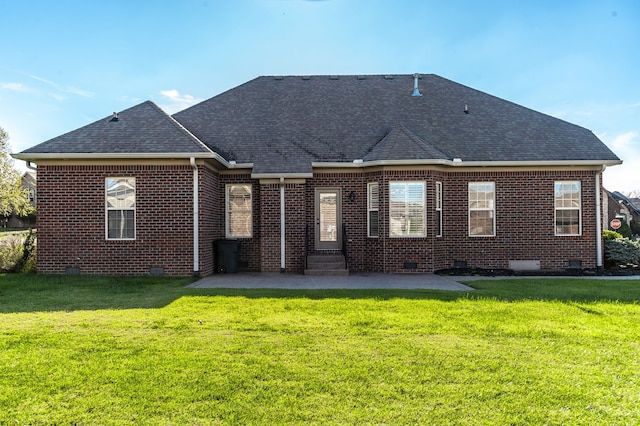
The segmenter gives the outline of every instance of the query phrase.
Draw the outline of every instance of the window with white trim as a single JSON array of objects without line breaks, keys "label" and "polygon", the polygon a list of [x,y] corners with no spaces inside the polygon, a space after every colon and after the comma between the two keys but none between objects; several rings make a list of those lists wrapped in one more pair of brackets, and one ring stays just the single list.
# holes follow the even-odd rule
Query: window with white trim
[{"label": "window with white trim", "polygon": [[226,238],[248,238],[252,237],[252,188],[251,184],[226,184]]},{"label": "window with white trim", "polygon": [[581,235],[581,181],[556,181],[554,184],[554,199],[555,221],[555,235],[561,236],[564,235]]},{"label": "window with white trim", "polygon": [[136,186],[136,182],[134,177],[110,177],[105,179],[105,213],[106,219],[105,228],[106,238],[116,240],[128,240],[135,239]]},{"label": "window with white trim", "polygon": [[468,188],[469,224],[469,236],[495,236],[495,182],[469,182]]},{"label": "window with white trim", "polygon": [[389,189],[390,208],[389,213],[389,231],[390,237],[422,237],[426,236],[425,219],[425,182],[389,182]]},{"label": "window with white trim", "polygon": [[442,182],[435,182],[435,213],[436,227],[435,232],[436,230],[436,237],[442,237]]},{"label": "window with white trim", "polygon": [[379,237],[379,184],[376,182],[371,182],[367,184],[367,219],[368,237]]}]

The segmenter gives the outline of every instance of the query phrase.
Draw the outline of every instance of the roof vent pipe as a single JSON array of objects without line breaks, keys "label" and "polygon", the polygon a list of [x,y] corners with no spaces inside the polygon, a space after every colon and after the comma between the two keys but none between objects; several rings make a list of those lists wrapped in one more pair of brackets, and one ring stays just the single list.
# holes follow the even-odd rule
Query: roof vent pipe
[{"label": "roof vent pipe", "polygon": [[414,76],[414,87],[413,92],[411,96],[414,97],[421,97],[422,95],[419,90],[418,87],[419,74],[417,73],[416,73],[412,76]]},{"label": "roof vent pipe", "polygon": [[111,121],[118,121],[118,114],[117,112],[113,112],[112,117],[110,120]]}]

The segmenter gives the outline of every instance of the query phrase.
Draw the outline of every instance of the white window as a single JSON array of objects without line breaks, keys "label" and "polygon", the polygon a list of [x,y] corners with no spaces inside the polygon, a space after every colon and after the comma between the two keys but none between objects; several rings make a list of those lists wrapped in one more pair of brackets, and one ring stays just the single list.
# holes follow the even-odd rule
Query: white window
[{"label": "white window", "polygon": [[367,192],[368,196],[367,201],[367,219],[368,237],[379,237],[379,226],[378,222],[379,218],[379,184],[376,182],[372,182],[367,184]]},{"label": "white window", "polygon": [[436,237],[442,237],[442,182],[435,182],[435,209],[436,231]]},{"label": "white window", "polygon": [[136,186],[135,178],[131,177],[121,177],[117,178],[111,177],[105,179],[106,211],[106,238],[119,240],[126,239],[135,239]]},{"label": "white window", "polygon": [[555,223],[555,235],[581,235],[581,183],[578,181],[556,181],[554,187]]},{"label": "white window", "polygon": [[251,184],[228,184],[226,187],[226,238],[247,238],[252,237],[252,189]]},{"label": "white window", "polygon": [[495,236],[495,182],[470,182],[468,186],[469,222],[469,236]]},{"label": "white window", "polygon": [[389,231],[391,237],[422,237],[426,236],[425,221],[425,182],[389,182],[390,203],[389,222]]}]

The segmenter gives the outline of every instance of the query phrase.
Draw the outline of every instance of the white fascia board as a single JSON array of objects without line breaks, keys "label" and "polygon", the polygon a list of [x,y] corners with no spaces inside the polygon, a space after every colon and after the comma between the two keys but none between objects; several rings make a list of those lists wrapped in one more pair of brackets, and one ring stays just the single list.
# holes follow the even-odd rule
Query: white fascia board
[{"label": "white fascia board", "polygon": [[185,152],[173,153],[165,153],[22,153],[10,154],[13,158],[25,161],[30,161],[36,163],[40,160],[107,160],[130,159],[172,159],[183,158],[188,159],[192,158],[203,159],[215,159],[227,168],[237,168],[240,166],[245,166],[248,164],[232,164],[218,154],[214,152],[205,153],[201,152],[197,153],[189,153]]},{"label": "white fascia board", "polygon": [[252,173],[251,178],[254,179],[277,179],[281,178],[290,179],[305,179],[313,177],[313,173]]},{"label": "white fascia board", "polygon": [[399,165],[403,166],[414,165],[435,165],[457,167],[522,167],[561,166],[613,166],[622,164],[622,160],[563,160],[541,161],[474,161],[448,160],[383,160],[356,162],[312,162],[312,168],[362,168],[378,166],[388,166]]}]

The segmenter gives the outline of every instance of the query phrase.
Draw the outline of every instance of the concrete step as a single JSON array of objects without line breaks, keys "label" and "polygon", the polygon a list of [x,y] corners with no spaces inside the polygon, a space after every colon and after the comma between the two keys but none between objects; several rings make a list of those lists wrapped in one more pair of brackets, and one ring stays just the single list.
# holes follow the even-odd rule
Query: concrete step
[{"label": "concrete step", "polygon": [[346,263],[345,259],[343,255],[311,255],[307,257],[307,269],[346,269]]},{"label": "concrete step", "polygon": [[350,272],[346,269],[306,269],[304,272],[305,275],[316,276],[348,276]]},{"label": "concrete step", "polygon": [[305,275],[322,275],[329,276],[350,275],[346,267],[346,261],[344,255],[309,255],[307,258],[307,269],[305,269]]}]

